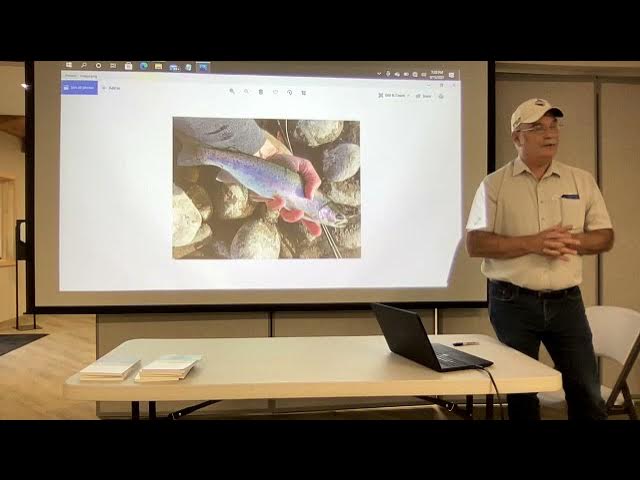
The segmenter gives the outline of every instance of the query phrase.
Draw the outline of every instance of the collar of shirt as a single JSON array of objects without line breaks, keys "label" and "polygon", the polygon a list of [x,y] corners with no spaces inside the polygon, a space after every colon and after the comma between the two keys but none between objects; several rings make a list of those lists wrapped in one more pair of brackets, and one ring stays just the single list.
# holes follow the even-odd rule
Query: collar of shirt
[{"label": "collar of shirt", "polygon": [[[527,165],[523,162],[519,156],[514,160],[513,169],[513,176],[516,176],[526,171],[533,175],[533,174]],[[543,179],[554,174],[561,176],[561,171],[560,166],[558,161],[552,160],[551,164],[543,176]]]}]

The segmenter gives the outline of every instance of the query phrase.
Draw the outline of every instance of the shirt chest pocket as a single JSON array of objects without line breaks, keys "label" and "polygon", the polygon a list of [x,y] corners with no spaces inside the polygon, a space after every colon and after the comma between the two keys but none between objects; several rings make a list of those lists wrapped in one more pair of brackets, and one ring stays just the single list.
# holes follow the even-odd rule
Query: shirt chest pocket
[{"label": "shirt chest pocket", "polygon": [[560,217],[562,226],[571,226],[573,232],[584,232],[585,210],[584,201],[580,198],[560,198],[559,204],[560,208]]}]

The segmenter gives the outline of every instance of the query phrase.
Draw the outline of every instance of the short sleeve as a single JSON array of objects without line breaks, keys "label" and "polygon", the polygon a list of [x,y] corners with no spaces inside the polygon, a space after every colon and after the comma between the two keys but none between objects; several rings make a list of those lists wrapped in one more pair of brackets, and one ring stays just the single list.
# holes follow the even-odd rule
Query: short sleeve
[{"label": "short sleeve", "polygon": [[493,191],[489,177],[486,177],[477,189],[466,226],[466,231],[472,231],[477,230],[482,231],[493,232],[495,222],[497,203],[497,192]]},{"label": "short sleeve", "polygon": [[593,176],[589,175],[589,186],[590,194],[586,206],[584,231],[591,231],[601,229],[608,229],[613,228],[611,220],[605,204],[605,202],[600,190]]}]

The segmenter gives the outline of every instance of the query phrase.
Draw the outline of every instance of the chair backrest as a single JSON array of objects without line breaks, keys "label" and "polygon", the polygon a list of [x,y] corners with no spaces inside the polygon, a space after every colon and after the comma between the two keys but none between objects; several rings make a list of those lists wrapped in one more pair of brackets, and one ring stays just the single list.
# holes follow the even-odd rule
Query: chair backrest
[{"label": "chair backrest", "polygon": [[586,308],[586,314],[593,336],[593,342],[596,355],[609,357],[624,365],[632,350],[640,338],[640,312],[628,308],[613,306],[594,306]]}]

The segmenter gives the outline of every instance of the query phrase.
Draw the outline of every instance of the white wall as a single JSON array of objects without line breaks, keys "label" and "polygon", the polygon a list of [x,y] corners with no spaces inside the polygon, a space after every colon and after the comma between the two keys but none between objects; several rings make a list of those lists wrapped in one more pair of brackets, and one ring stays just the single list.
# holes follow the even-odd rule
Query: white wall
[{"label": "white wall", "polygon": [[[0,132],[0,174],[16,178],[17,218],[24,218],[25,212],[25,175],[24,171],[25,157],[21,150],[21,141],[16,137]],[[24,67],[18,63],[0,62],[0,115],[24,115],[25,103],[24,91],[20,84],[24,82]],[[15,267],[12,265],[0,267],[0,322],[15,318]],[[20,313],[24,312],[25,304],[25,279],[24,262],[21,262],[19,276],[21,283],[19,287],[20,293]]]},{"label": "white wall", "polygon": [[[21,151],[21,140],[8,134],[0,132],[0,175],[16,178],[16,214],[19,219],[24,218],[25,212],[25,176],[24,172],[25,156]],[[0,322],[15,318],[15,265],[0,266]],[[19,262],[19,277],[21,282],[19,287],[20,299],[20,315],[25,311],[25,275],[24,262]]]},{"label": "white wall", "polygon": [[601,180],[604,195],[607,200],[616,235],[615,247],[610,252],[603,256],[602,269],[603,284],[602,289],[603,304],[618,305],[640,311],[640,291],[637,285],[637,276],[640,269],[640,257],[638,253],[640,246],[640,217],[637,210],[640,205],[640,191],[638,187],[640,180],[640,137],[637,132],[640,119],[640,81],[637,83],[619,83],[609,82],[602,85],[601,92],[601,130],[600,135],[602,171]]},{"label": "white wall", "polygon": [[503,73],[556,74],[573,74],[607,76],[636,77],[640,76],[640,61],[501,61],[496,63],[496,72]]},{"label": "white wall", "polygon": [[530,65],[543,66],[550,66],[558,68],[563,68],[567,67],[574,68],[574,67],[594,69],[606,68],[610,69],[629,68],[640,68],[640,61],[511,61],[501,61],[496,63],[497,66],[508,64]]},{"label": "white wall", "polygon": [[24,75],[24,66],[7,65],[0,62],[0,115],[24,115],[25,110],[24,91],[21,84],[25,82]]}]

